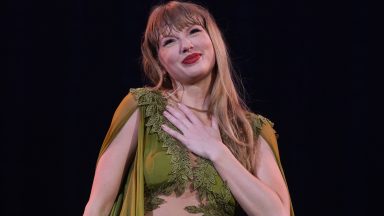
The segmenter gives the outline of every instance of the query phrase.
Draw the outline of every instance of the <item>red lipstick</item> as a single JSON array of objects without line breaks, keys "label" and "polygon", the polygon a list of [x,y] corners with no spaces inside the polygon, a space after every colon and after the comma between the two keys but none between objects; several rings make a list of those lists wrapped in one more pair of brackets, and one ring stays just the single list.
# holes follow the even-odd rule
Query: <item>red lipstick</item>
[{"label": "red lipstick", "polygon": [[196,61],[200,59],[201,55],[202,54],[197,53],[193,53],[189,55],[184,58],[182,62],[184,64],[192,64],[196,62]]}]

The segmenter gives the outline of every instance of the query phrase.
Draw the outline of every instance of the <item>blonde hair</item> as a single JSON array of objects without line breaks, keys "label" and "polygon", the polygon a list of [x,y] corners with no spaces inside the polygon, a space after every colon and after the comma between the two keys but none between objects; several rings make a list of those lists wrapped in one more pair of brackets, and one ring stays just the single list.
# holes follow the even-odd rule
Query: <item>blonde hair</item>
[{"label": "blonde hair", "polygon": [[251,172],[255,172],[253,164],[256,161],[254,156],[256,143],[251,125],[247,116],[249,112],[245,104],[239,96],[233,80],[233,70],[225,43],[222,35],[214,19],[207,9],[193,3],[174,1],[169,2],[155,7],[150,14],[141,47],[143,68],[146,75],[154,85],[153,89],[157,90],[162,89],[172,89],[172,83],[164,78],[162,67],[158,59],[159,39],[161,34],[166,34],[173,30],[181,30],[186,27],[197,24],[205,28],[211,39],[215,53],[216,62],[212,72],[213,78],[210,88],[210,103],[208,107],[209,113],[217,117],[219,127],[224,134],[230,141],[225,143],[237,159],[242,163],[245,168]]}]

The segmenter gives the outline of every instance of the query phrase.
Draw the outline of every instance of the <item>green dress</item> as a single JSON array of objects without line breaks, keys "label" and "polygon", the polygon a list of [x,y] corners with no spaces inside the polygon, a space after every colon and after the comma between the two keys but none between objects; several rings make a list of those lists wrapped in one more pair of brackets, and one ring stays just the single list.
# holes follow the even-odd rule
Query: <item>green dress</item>
[{"label": "green dress", "polygon": [[[143,216],[146,212],[158,208],[164,201],[158,195],[168,195],[175,191],[176,196],[183,194],[189,182],[197,192],[200,200],[205,200],[198,206],[189,206],[184,209],[190,213],[201,213],[205,216],[233,216],[237,204],[227,185],[216,171],[211,161],[197,156],[196,165],[192,166],[187,149],[180,143],[162,130],[160,126],[164,124],[174,128],[162,114],[165,109],[167,101],[160,92],[146,88],[131,89],[129,94],[124,98],[116,110],[109,129],[101,147],[99,159],[126,122],[136,109],[140,108],[140,121],[138,131],[138,140],[136,152],[133,161],[124,175],[118,194],[109,215],[136,216]],[[249,117],[254,130],[255,136],[261,135],[268,143],[273,151],[279,167],[284,178],[284,173],[281,165],[275,133],[272,122],[260,115],[250,113]],[[291,204],[291,216],[295,215]],[[222,141],[226,142],[225,136]]]}]

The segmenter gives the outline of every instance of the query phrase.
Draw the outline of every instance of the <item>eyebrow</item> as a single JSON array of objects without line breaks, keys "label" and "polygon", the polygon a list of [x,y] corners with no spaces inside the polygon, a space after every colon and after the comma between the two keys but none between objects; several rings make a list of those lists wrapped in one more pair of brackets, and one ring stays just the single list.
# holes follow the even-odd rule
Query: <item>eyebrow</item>
[{"label": "eyebrow", "polygon": [[[170,37],[175,37],[175,34],[170,33],[165,35],[161,34],[159,39],[162,40],[163,38]],[[185,28],[188,30],[189,30],[195,27],[201,27],[203,26],[196,24],[192,24],[194,25],[191,25]],[[171,32],[173,31],[169,31],[167,32]]]},{"label": "eyebrow", "polygon": [[168,34],[166,35],[160,35],[160,40],[167,37],[175,37],[175,35],[173,34]]}]

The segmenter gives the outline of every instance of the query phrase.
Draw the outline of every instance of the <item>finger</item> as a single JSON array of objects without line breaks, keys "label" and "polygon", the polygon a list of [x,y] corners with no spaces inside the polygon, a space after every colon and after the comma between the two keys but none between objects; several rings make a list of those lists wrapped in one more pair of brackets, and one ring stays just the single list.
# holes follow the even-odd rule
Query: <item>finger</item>
[{"label": "finger", "polygon": [[197,119],[197,116],[187,107],[183,104],[179,103],[177,103],[179,108],[180,108],[180,109],[188,118],[192,123],[197,124],[202,124],[202,123],[198,117]]},{"label": "finger", "polygon": [[215,130],[219,130],[218,121],[217,123],[217,118],[213,115],[212,114],[211,121],[212,126]]},{"label": "finger", "polygon": [[166,106],[166,108],[168,112],[169,113],[174,117],[182,122],[186,128],[189,128],[191,126],[191,122],[183,112],[179,109],[175,108],[171,106]]},{"label": "finger", "polygon": [[183,144],[185,140],[183,135],[172,129],[167,126],[168,125],[163,124],[162,126],[161,124],[162,129],[167,133],[176,139],[182,142]]},{"label": "finger", "polygon": [[183,122],[182,122],[178,119],[173,116],[172,114],[167,111],[164,111],[163,114],[170,122],[180,130],[183,132],[187,130],[188,130],[188,129]]}]

